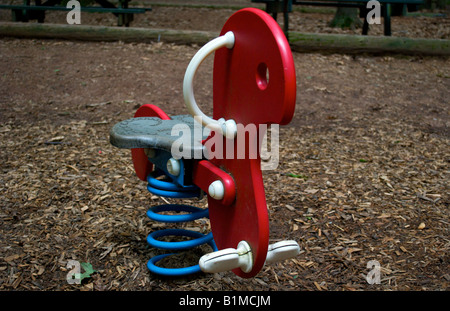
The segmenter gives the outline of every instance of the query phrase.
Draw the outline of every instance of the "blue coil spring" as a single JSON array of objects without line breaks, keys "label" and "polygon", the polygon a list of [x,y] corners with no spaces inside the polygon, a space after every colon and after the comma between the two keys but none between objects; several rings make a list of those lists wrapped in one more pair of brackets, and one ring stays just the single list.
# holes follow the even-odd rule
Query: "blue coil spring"
[{"label": "blue coil spring", "polygon": [[[164,229],[155,231],[148,235],[147,241],[150,246],[160,249],[175,251],[178,250],[187,250],[207,243],[214,251],[218,251],[213,238],[212,232],[205,234],[189,230],[181,229]],[[165,204],[150,208],[147,212],[147,216],[154,221],[170,223],[186,222],[209,217],[208,209],[204,209],[188,205],[178,204]],[[174,198],[190,198],[199,196],[201,191],[196,185],[180,186],[176,184],[169,178],[161,180],[156,178],[165,175],[161,170],[156,170],[147,176],[147,188],[149,192],[159,196]],[[174,253],[160,255],[153,257],[148,261],[147,266],[150,271],[156,274],[171,276],[181,276],[200,272],[199,264],[182,268],[164,268],[156,265],[157,262],[168,256],[174,255]],[[157,239],[167,236],[179,236],[191,238],[191,240],[175,242],[162,241]],[[183,212],[183,214],[170,215],[162,214],[164,212]]]}]

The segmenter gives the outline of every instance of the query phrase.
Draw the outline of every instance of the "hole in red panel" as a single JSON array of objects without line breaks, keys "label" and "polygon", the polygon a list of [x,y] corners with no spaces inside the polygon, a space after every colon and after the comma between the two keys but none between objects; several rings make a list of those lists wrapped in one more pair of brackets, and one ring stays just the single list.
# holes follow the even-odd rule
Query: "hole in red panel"
[{"label": "hole in red panel", "polygon": [[260,63],[257,68],[256,77],[256,82],[258,86],[261,90],[265,90],[266,89],[269,82],[269,70],[266,64],[264,63]]}]

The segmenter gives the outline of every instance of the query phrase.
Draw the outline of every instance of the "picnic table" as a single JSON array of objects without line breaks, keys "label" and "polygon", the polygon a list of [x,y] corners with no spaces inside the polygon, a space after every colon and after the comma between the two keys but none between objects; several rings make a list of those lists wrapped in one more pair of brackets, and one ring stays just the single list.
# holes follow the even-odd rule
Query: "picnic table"
[{"label": "picnic table", "polygon": [[[364,21],[362,31],[362,35],[367,35],[369,30],[369,25],[366,17],[372,8],[367,9],[367,4],[370,0],[308,0],[304,1],[292,0],[250,0],[254,3],[262,3],[266,4],[266,12],[271,13],[274,18],[277,19],[277,13],[283,13],[284,19],[284,31],[287,36],[288,34],[289,20],[288,13],[292,11],[292,5],[317,6],[346,7],[354,7],[359,9],[360,13],[360,17],[364,17]],[[396,15],[404,15],[408,9],[411,10],[417,10],[417,6],[424,4],[425,0],[378,0],[381,6],[381,12],[384,22],[384,35],[389,36],[391,35],[391,19],[392,11],[391,4],[401,8],[400,10],[396,10]]]},{"label": "picnic table", "polygon": [[[70,11],[74,8],[69,8],[61,5],[62,0],[48,0],[44,2],[40,0],[35,0],[35,5],[31,5],[31,0],[23,0],[23,5],[0,5],[0,9],[11,9],[13,21],[27,22],[30,20],[36,20],[40,23],[43,23],[45,19],[45,11]],[[130,8],[129,5],[130,0],[118,0],[117,6],[107,0],[94,0],[100,6],[81,6],[80,11],[84,12],[113,13],[117,18],[117,26],[124,26],[128,27],[133,20],[133,14],[141,14],[151,10],[151,8]]]}]

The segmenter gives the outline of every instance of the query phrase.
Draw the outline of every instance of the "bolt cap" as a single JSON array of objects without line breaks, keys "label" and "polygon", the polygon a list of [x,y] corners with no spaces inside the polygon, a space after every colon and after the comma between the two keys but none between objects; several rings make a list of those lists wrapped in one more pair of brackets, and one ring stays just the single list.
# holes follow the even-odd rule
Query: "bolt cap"
[{"label": "bolt cap", "polygon": [[174,176],[178,176],[180,173],[181,167],[179,161],[173,158],[170,158],[167,162],[167,170],[170,174]]},{"label": "bolt cap", "polygon": [[212,182],[209,187],[208,190],[208,194],[213,198],[217,200],[219,200],[223,199],[225,190],[224,187],[223,183],[219,180],[215,180],[217,181]]}]

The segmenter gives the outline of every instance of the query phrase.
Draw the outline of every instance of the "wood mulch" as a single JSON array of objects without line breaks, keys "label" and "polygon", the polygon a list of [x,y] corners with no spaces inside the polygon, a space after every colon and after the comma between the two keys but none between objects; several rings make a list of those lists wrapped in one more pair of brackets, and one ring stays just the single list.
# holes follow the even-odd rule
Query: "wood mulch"
[{"label": "wood mulch", "polygon": [[[118,150],[109,144],[109,130],[115,123],[132,117],[138,106],[147,103],[157,104],[170,115],[186,113],[182,97],[182,79],[189,61],[199,47],[160,43],[134,44],[45,40],[0,39],[0,185],[1,197],[0,220],[0,290],[302,290],[315,291],[338,290],[449,290],[450,279],[449,194],[449,115],[450,63],[448,59],[395,56],[295,54],[298,90],[295,117],[291,124],[280,128],[280,164],[275,170],[263,171],[271,226],[271,240],[296,239],[303,250],[296,258],[265,266],[254,279],[242,279],[229,272],[212,275],[202,274],[180,278],[162,278],[149,273],[145,262],[159,251],[148,247],[145,239],[149,232],[167,226],[149,220],[145,214],[148,207],[164,203],[163,199],[148,194],[145,183],[135,177],[129,150]],[[206,60],[197,76],[196,95],[204,110],[210,109],[212,60]],[[69,259],[91,264],[95,272],[78,284],[69,284],[67,280]],[[369,284],[366,278],[370,270],[367,265],[372,259],[380,262],[381,284]],[[203,219],[186,225],[207,233],[209,225]],[[194,260],[188,254],[177,261],[185,265]],[[204,200],[182,201],[205,208]]]}]

